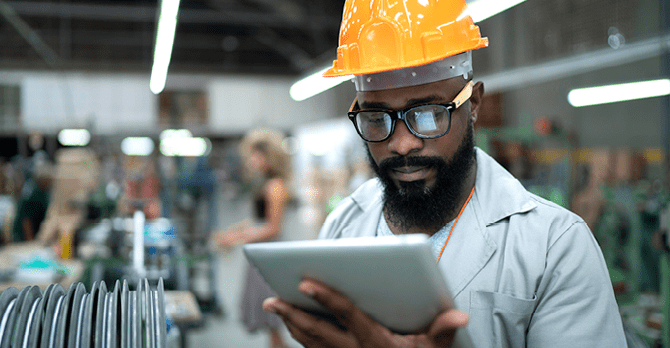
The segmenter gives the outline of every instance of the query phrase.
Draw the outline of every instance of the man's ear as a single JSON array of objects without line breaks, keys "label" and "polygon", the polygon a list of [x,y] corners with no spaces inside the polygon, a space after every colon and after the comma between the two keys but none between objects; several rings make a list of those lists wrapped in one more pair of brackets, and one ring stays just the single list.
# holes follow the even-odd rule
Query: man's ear
[{"label": "man's ear", "polygon": [[478,117],[478,113],[483,99],[484,93],[484,86],[483,82],[479,81],[474,85],[471,97],[470,98],[470,108],[471,116],[473,120],[473,123],[475,123]]}]

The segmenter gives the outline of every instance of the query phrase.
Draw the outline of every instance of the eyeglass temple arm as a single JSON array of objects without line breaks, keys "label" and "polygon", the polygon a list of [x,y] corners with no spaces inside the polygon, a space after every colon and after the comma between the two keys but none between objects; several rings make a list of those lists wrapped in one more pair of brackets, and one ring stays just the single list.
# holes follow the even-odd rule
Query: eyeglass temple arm
[{"label": "eyeglass temple arm", "polygon": [[469,81],[460,93],[454,98],[453,103],[455,104],[455,108],[457,109],[466,101],[471,97],[474,84],[474,82],[473,81]]},{"label": "eyeglass temple arm", "polygon": [[354,110],[356,106],[358,101],[357,97],[356,96],[352,103],[350,107],[348,112],[350,112],[354,111]]}]

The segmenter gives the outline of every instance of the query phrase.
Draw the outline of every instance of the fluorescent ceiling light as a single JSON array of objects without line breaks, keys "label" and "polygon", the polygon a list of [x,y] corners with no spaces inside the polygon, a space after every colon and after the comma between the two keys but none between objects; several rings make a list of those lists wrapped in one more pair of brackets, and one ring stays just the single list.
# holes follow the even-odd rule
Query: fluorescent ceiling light
[{"label": "fluorescent ceiling light", "polygon": [[188,138],[192,137],[192,134],[190,130],[186,129],[167,129],[163,131],[162,131],[160,135],[160,140],[163,140],[169,138]]},{"label": "fluorescent ceiling light", "polygon": [[64,129],[59,132],[58,137],[58,142],[64,146],[85,146],[89,144],[91,137],[90,132],[85,129]]},{"label": "fluorescent ceiling light", "polygon": [[[330,65],[322,70],[300,80],[293,84],[290,90],[290,94],[293,99],[297,101],[301,101],[334,87],[347,80],[351,80],[352,76],[332,77],[327,78],[322,76],[330,67]],[[468,3],[468,10],[462,14],[462,16],[470,14],[474,22],[480,22],[521,3],[527,0],[475,0]]]},{"label": "fluorescent ceiling light", "polygon": [[160,141],[160,152],[165,156],[195,156],[195,157],[208,155],[211,150],[211,141],[207,138],[192,137],[188,138],[167,138]]},{"label": "fluorescent ceiling light", "polygon": [[175,33],[176,28],[178,11],[180,0],[162,0],[156,39],[156,44],[154,52],[154,58],[150,81],[150,89],[154,94],[158,94],[163,91],[166,82],[168,67],[170,62]]},{"label": "fluorescent ceiling light", "polygon": [[579,107],[617,102],[670,95],[670,79],[660,79],[658,80],[646,81],[622,84],[585,88],[575,89],[569,92],[568,97],[568,102],[575,107]]},{"label": "fluorescent ceiling light", "polygon": [[152,139],[148,137],[126,137],[121,143],[121,149],[124,154],[130,156],[149,156],[153,151],[155,147],[154,143]]},{"label": "fluorescent ceiling light", "polygon": [[468,9],[462,16],[469,14],[472,18],[475,23],[480,22],[506,10],[519,4],[526,0],[476,0],[468,3]]},{"label": "fluorescent ceiling light", "polygon": [[347,80],[351,80],[353,76],[331,77],[323,77],[323,74],[331,67],[328,67],[317,72],[294,83],[290,89],[290,94],[293,99],[297,101],[301,101],[334,87]]}]

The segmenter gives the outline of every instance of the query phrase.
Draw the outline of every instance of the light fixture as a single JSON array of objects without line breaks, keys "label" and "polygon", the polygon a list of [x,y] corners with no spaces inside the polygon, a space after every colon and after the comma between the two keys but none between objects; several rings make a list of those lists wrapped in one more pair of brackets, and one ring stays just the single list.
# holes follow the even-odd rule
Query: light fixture
[{"label": "light fixture", "polygon": [[124,154],[128,156],[149,156],[153,151],[155,147],[154,142],[151,138],[147,137],[126,137],[121,143],[121,149]]},{"label": "light fixture", "polygon": [[289,91],[292,98],[296,101],[301,101],[334,87],[345,81],[352,79],[352,76],[331,77],[327,78],[322,75],[331,67],[327,67],[294,83]]},{"label": "light fixture", "polygon": [[160,140],[163,140],[169,138],[188,138],[192,137],[192,134],[190,130],[186,129],[167,129],[163,131],[162,131],[159,136]]},{"label": "light fixture", "polygon": [[85,146],[89,144],[91,137],[90,132],[85,129],[64,129],[59,132],[58,136],[58,140],[61,145],[66,146]]},{"label": "light fixture", "polygon": [[506,10],[519,4],[527,0],[476,0],[468,3],[468,9],[462,16],[469,14],[475,23],[480,22]]},{"label": "light fixture", "polygon": [[175,156],[187,156],[189,157],[194,156],[196,157],[208,155],[211,150],[211,142],[208,138],[196,137],[191,137],[187,138],[167,138],[160,141],[160,151],[162,155],[170,157]]},{"label": "light fixture", "polygon": [[[352,76],[330,77],[327,78],[322,76],[331,66],[328,66],[319,71],[300,80],[294,83],[290,89],[290,96],[296,101],[302,101],[336,86],[347,80],[351,80]],[[468,10],[460,16],[470,15],[474,22],[480,22],[521,3],[527,0],[475,0],[468,3]]]},{"label": "light fixture", "polygon": [[579,107],[617,102],[670,95],[670,79],[655,80],[595,87],[576,89],[569,92],[567,98],[569,103],[575,107]]},{"label": "light fixture", "polygon": [[150,81],[150,89],[155,94],[162,92],[165,86],[166,82],[168,67],[170,62],[176,27],[177,22],[177,18],[180,0],[162,0],[158,24],[154,57]]}]

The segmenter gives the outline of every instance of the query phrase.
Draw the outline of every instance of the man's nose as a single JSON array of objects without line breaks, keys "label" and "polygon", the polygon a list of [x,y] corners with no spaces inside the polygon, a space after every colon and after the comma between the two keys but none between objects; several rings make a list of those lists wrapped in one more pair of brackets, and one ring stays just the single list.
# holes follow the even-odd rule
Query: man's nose
[{"label": "man's nose", "polygon": [[394,132],[388,139],[388,146],[390,151],[396,155],[405,156],[420,151],[424,145],[424,140],[416,136],[410,131],[405,123],[401,120],[397,120]]}]

